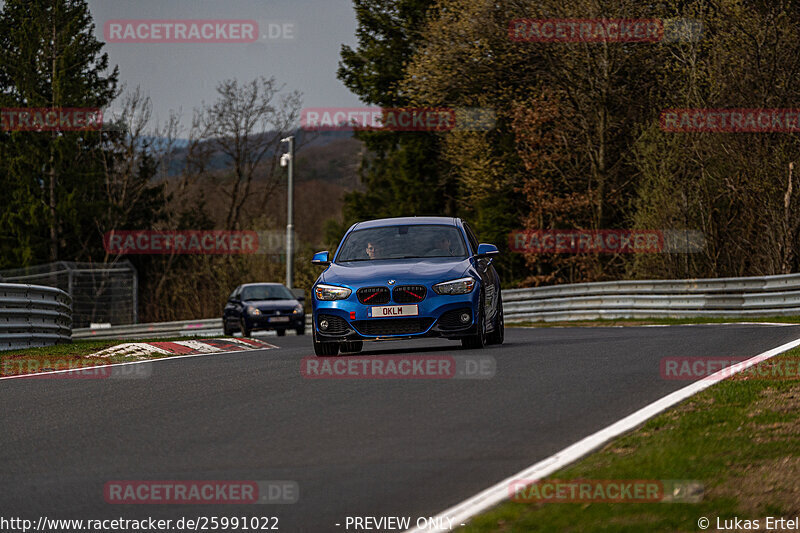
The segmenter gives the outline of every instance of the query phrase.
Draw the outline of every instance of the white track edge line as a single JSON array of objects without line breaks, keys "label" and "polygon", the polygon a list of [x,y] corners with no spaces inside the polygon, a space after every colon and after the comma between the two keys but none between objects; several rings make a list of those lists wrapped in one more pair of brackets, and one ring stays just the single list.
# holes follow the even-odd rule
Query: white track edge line
[{"label": "white track edge line", "polygon": [[[603,429],[581,440],[545,459],[509,477],[473,496],[437,514],[428,524],[449,523],[459,526],[465,523],[471,518],[507,499],[509,494],[508,489],[513,480],[526,479],[540,479],[572,463],[613,439],[631,430],[659,413],[722,380],[763,361],[773,357],[800,345],[800,338],[762,353],[742,362],[732,365],[674,392],[669,394]],[[445,527],[440,528],[410,529],[404,533],[418,533],[436,531],[442,532],[451,531]]]},{"label": "white track edge line", "polygon": [[[264,343],[266,346],[258,348],[221,352],[215,352],[192,354],[159,357],[146,360],[91,366],[79,368],[17,375],[12,376],[0,377],[0,381],[4,380],[28,378],[28,377],[63,373],[84,371],[88,369],[101,368],[107,368],[139,364],[152,363],[162,361],[206,356],[245,353],[252,351],[274,349],[279,349],[279,347],[268,343]],[[153,341],[157,343],[162,341]]]}]

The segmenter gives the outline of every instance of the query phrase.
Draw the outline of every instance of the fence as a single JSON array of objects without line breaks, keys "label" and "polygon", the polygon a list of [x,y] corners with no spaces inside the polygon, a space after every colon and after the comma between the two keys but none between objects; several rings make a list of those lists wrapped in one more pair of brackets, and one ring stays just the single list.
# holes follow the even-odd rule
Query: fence
[{"label": "fence", "polygon": [[132,324],[137,323],[137,273],[130,261],[123,261],[111,264],[61,261],[54,263],[10,270],[0,271],[0,283],[30,283],[58,288],[70,295],[73,309],[72,323],[76,327],[86,327],[93,323]]},{"label": "fence", "polygon": [[44,346],[70,341],[71,334],[70,297],[63,291],[56,288],[32,285],[0,283],[0,350],[20,349],[29,347]]}]

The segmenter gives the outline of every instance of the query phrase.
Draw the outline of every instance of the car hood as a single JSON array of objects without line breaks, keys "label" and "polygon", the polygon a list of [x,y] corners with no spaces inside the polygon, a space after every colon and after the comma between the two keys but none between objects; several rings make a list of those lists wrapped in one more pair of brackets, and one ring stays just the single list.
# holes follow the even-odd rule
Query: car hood
[{"label": "car hood", "polygon": [[397,285],[414,283],[423,284],[435,283],[463,277],[471,265],[469,258],[451,258],[422,258],[395,260],[382,260],[341,263],[332,263],[319,279],[323,282],[351,286],[363,286],[371,284],[386,285],[388,280],[393,279]]},{"label": "car hood", "polygon": [[262,311],[267,310],[277,310],[275,309],[283,310],[292,309],[298,305],[299,305],[299,301],[286,299],[288,300],[252,300],[242,301],[243,305],[255,307]]}]

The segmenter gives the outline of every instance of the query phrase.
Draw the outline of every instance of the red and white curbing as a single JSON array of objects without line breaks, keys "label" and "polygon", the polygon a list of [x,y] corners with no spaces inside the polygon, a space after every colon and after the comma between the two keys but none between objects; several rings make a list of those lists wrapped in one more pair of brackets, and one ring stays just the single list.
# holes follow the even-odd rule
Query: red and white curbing
[{"label": "red and white curbing", "polygon": [[260,340],[242,338],[229,338],[225,339],[209,339],[163,342],[127,343],[114,346],[87,356],[105,358],[113,356],[128,356],[144,358],[157,354],[164,355],[188,355],[217,353],[252,350],[273,349],[278,347]]}]

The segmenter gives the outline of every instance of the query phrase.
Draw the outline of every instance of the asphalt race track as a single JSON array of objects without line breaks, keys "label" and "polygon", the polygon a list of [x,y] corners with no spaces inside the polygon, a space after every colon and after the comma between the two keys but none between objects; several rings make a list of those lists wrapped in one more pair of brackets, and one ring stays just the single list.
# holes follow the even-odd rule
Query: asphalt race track
[{"label": "asphalt race track", "polygon": [[[279,349],[150,362],[152,374],[144,380],[11,379],[0,382],[0,515],[28,518],[171,518],[209,516],[277,516],[279,531],[345,531],[346,516],[431,516],[689,383],[661,378],[659,360],[672,356],[752,356],[800,337],[800,326],[696,325],[663,327],[507,329],[506,345],[469,352],[452,342],[435,340],[368,344],[366,355],[490,355],[496,360],[496,375],[490,380],[309,380],[300,375],[300,359],[313,354],[310,337],[269,337]],[[104,484],[114,480],[291,480],[299,483],[300,499],[293,505],[111,505],[104,500]]]}]

